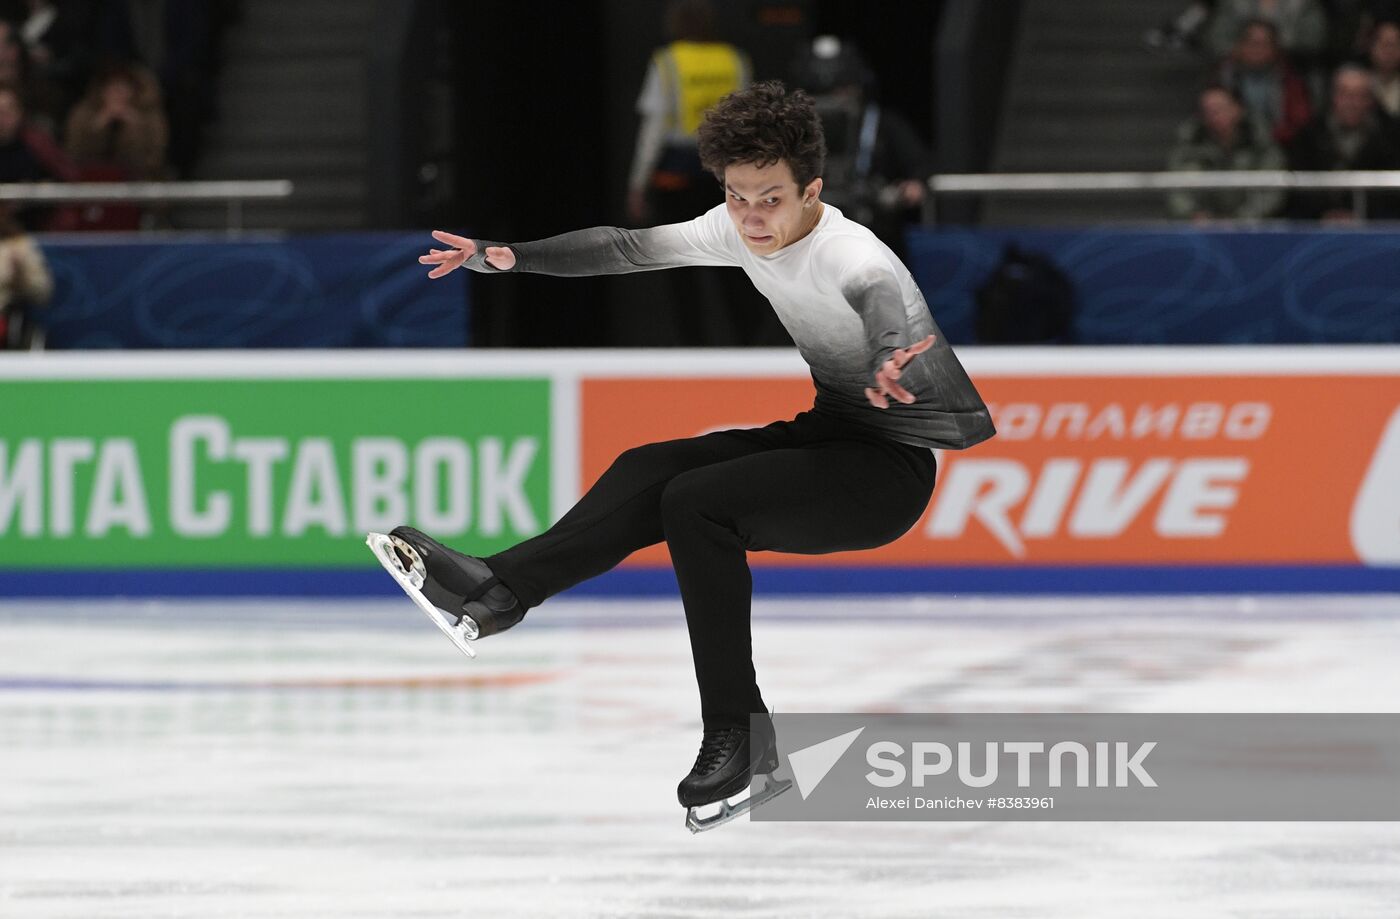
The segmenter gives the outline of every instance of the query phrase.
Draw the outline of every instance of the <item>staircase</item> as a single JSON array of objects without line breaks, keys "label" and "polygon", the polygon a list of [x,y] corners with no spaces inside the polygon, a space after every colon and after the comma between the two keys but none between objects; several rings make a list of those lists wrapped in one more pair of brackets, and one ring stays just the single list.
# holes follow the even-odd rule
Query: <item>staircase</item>
[{"label": "staircase", "polygon": [[[1024,0],[1021,21],[990,172],[1154,171],[1163,169],[1179,123],[1192,113],[1197,89],[1207,68],[1204,61],[1191,54],[1157,55],[1143,47],[1142,33],[1181,12],[1185,0]],[[982,223],[993,225],[1034,225],[1156,220],[1165,218],[1165,201],[1160,193],[1112,195],[1107,194],[986,196]]]},{"label": "staircase", "polygon": [[[292,179],[296,190],[291,198],[276,202],[252,202],[244,207],[244,226],[251,229],[280,228],[294,231],[357,229],[368,225],[368,158],[367,63],[377,0],[243,0],[243,16],[225,35],[225,62],[218,89],[219,110],[206,139],[205,152],[194,177],[201,180]],[[226,212],[220,208],[194,209],[176,215],[182,228],[223,228]]]}]

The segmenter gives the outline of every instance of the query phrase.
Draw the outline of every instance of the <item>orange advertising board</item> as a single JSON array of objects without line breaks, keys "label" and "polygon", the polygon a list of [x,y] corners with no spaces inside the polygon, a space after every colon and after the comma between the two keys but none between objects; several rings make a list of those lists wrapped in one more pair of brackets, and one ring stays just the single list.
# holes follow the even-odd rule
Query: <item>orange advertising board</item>
[{"label": "orange advertising board", "polygon": [[[1400,374],[1122,374],[977,374],[973,376],[996,421],[998,436],[967,451],[940,451],[938,481],[931,503],[917,525],[897,541],[875,550],[810,557],[773,553],[752,553],[752,564],[1014,565],[1335,564],[1400,565]],[[585,377],[581,384],[581,486],[587,488],[626,447],[729,427],[753,427],[793,416],[811,405],[812,383],[799,377],[678,378],[657,376]],[[634,553],[630,564],[666,564],[665,544]]]}]

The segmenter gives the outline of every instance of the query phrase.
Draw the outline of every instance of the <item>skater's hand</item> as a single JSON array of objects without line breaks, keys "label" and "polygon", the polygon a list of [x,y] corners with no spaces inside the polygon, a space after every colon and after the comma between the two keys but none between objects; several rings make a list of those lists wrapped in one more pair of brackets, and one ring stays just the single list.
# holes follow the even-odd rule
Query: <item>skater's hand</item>
[{"label": "skater's hand", "polygon": [[875,387],[867,387],[864,392],[872,405],[882,409],[889,408],[889,397],[906,404],[915,402],[915,397],[896,382],[902,376],[901,371],[916,355],[925,351],[933,345],[936,336],[931,335],[907,348],[895,350],[876,372]]},{"label": "skater's hand", "polygon": [[[428,277],[436,279],[445,276],[460,267],[477,253],[477,245],[474,240],[442,231],[433,231],[433,237],[440,242],[453,248],[445,250],[431,249],[428,254],[419,257],[420,264],[436,266],[429,272]],[[506,272],[515,266],[516,258],[512,250],[507,247],[498,247],[492,246],[485,249],[485,261],[492,267]]]}]

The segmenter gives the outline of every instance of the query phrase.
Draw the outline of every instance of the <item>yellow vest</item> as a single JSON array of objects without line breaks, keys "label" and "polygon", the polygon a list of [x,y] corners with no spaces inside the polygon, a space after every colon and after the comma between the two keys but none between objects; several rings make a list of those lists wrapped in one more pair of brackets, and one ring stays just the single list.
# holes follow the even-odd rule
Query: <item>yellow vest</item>
[{"label": "yellow vest", "polygon": [[672,111],[670,129],[694,136],[705,112],[729,93],[743,88],[747,81],[747,65],[741,53],[731,45],[720,43],[704,43],[677,41],[656,52],[655,58]]}]

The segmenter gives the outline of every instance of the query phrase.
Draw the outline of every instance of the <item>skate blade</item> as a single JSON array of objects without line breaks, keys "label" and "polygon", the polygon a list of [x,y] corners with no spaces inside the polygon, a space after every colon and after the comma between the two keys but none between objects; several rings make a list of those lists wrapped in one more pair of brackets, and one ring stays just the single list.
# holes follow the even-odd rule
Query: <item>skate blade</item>
[{"label": "skate blade", "polygon": [[[688,808],[685,822],[688,830],[693,834],[709,831],[734,820],[791,788],[793,784],[791,779],[778,780],[771,775],[762,776],[762,784],[746,797],[736,801],[739,796],[700,806]],[[711,814],[709,809],[716,809]]]},{"label": "skate blade", "polygon": [[428,616],[459,650],[472,659],[477,655],[470,643],[476,632],[470,619],[464,617],[458,625],[452,624],[445,613],[434,606],[424,595],[421,590],[426,574],[421,561],[412,547],[398,540],[399,545],[413,561],[411,569],[405,569],[395,549],[396,540],[384,534],[368,533],[366,542],[380,563],[424,614]]}]

